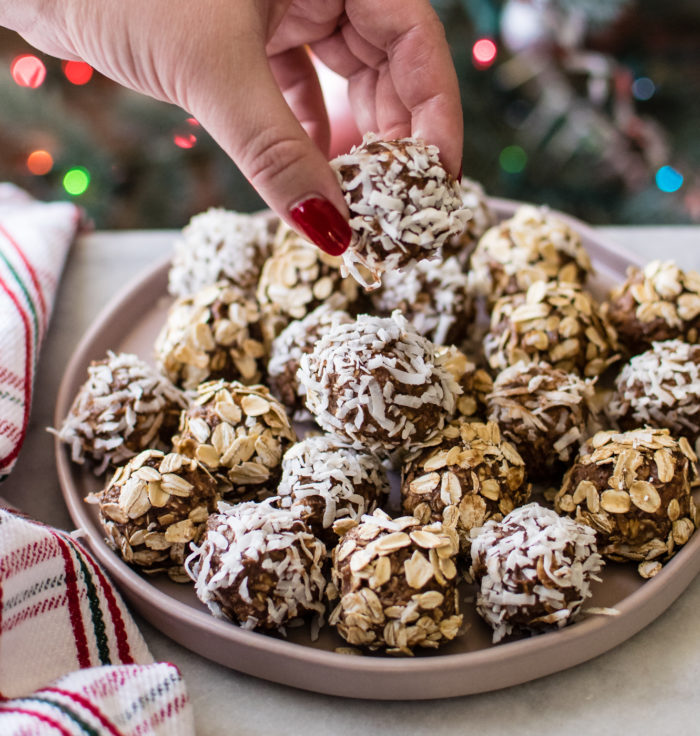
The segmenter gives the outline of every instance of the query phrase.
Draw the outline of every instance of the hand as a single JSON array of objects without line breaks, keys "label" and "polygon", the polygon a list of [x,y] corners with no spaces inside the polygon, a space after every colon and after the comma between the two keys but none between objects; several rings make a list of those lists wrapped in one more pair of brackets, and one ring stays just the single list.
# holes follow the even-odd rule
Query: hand
[{"label": "hand", "polygon": [[461,165],[463,128],[458,83],[442,27],[427,0],[107,0],[22,0],[0,0],[0,23],[16,30],[41,51],[63,58],[84,60],[102,73],[125,86],[184,108],[208,130],[273,209],[328,252],[342,253],[350,239],[346,206],[335,176],[327,162],[330,131],[320,86],[307,47],[332,69],[348,79],[350,103],[360,131],[374,130],[386,139],[414,135],[438,146],[445,165],[456,177]]}]

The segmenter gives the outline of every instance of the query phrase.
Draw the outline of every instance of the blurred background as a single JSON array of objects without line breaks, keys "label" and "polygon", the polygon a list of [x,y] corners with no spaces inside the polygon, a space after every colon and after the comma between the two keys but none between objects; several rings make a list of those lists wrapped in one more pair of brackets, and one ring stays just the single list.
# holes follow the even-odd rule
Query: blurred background
[{"label": "blurred background", "polygon": [[[465,116],[464,174],[481,182],[489,194],[551,205],[594,223],[700,223],[700,1],[691,0],[434,0],[433,4],[444,21],[460,80]],[[181,110],[126,91],[79,62],[64,62],[36,52],[15,34],[0,29],[0,180],[10,180],[43,199],[73,199],[82,204],[98,229],[182,227],[194,214],[214,205],[249,212],[263,204],[230,161],[194,120]],[[322,75],[331,115],[339,125],[333,152],[340,153],[354,137],[353,125],[344,118],[344,86],[331,74]]]}]

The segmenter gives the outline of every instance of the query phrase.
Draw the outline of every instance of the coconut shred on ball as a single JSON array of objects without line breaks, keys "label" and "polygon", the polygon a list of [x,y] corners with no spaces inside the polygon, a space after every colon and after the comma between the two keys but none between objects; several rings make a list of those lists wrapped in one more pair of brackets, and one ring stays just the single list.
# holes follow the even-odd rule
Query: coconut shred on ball
[{"label": "coconut shred on ball", "polygon": [[59,439],[70,446],[72,461],[83,465],[87,456],[95,461],[94,472],[99,476],[110,465],[119,465],[145,449],[163,447],[168,443],[176,429],[180,412],[187,404],[185,394],[143,360],[131,353],[114,353],[109,351],[105,359],[92,362],[88,368],[88,377],[76,396],[69,412],[59,430],[52,430]]},{"label": "coconut shred on ball", "polygon": [[[402,268],[428,257],[450,239],[459,235],[464,231],[471,214],[463,205],[459,183],[441,165],[438,148],[413,138],[385,141],[368,132],[359,146],[333,160],[330,165],[335,169],[349,209],[353,240],[343,255],[343,271],[349,273],[366,288],[373,289],[380,285],[382,273]],[[369,271],[369,278],[358,268],[363,267]]]},{"label": "coconut shred on ball", "polygon": [[332,436],[311,436],[296,444],[287,451],[282,461],[282,477],[277,491],[281,508],[291,508],[319,538],[331,547],[337,542],[338,536],[352,526],[365,514],[373,512],[376,506],[388,498],[389,484],[386,473],[380,459],[375,454],[346,447]]},{"label": "coconut shred on ball", "polygon": [[601,580],[597,576],[604,563],[597,551],[595,530],[585,525],[559,516],[553,511],[533,503],[514,510],[500,522],[488,521],[481,530],[476,530],[471,549],[473,574],[479,585],[477,596],[477,611],[493,629],[493,643],[497,642],[515,631],[535,631],[562,627],[579,617],[583,602],[591,596],[591,582]]},{"label": "coconut shred on ball", "polygon": [[386,454],[398,449],[405,449],[430,437],[443,427],[448,416],[454,411],[456,395],[461,391],[451,374],[443,365],[434,345],[415,330],[400,313],[396,312],[387,319],[362,314],[352,324],[338,324],[316,344],[312,353],[302,356],[297,378],[305,388],[307,406],[324,430],[339,437],[356,448]]},{"label": "coconut shred on ball", "polygon": [[275,508],[271,500],[266,502],[247,502],[232,506],[220,503],[219,512],[209,516],[205,536],[186,561],[185,568],[194,582],[196,595],[216,616],[233,620],[246,629],[283,630],[292,620],[312,614],[323,615],[325,608],[323,599],[326,583],[321,568],[326,558],[326,548],[290,510]]},{"label": "coconut shred on ball", "polygon": [[186,296],[223,279],[247,290],[255,288],[264,262],[270,253],[272,240],[278,221],[271,213],[265,211],[253,214],[240,213],[219,208],[211,208],[205,212],[195,215],[183,229],[174,246],[173,260],[169,273],[168,291],[174,296]]}]

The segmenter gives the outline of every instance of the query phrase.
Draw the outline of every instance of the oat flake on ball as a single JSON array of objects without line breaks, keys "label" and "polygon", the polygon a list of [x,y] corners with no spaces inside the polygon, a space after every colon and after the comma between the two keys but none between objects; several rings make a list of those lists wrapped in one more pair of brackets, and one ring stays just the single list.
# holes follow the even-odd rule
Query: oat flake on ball
[{"label": "oat flake on ball", "polygon": [[455,530],[438,523],[424,526],[412,517],[391,518],[378,508],[373,515],[365,515],[360,523],[345,534],[332,553],[332,592],[337,593],[339,601],[329,618],[329,623],[336,626],[339,634],[351,645],[385,650],[389,654],[413,655],[417,648],[437,648],[451,641],[459,634],[463,621],[459,606],[458,571],[455,562],[459,544]]},{"label": "oat flake on ball", "polygon": [[[368,132],[359,146],[333,160],[330,164],[336,171],[350,211],[350,225],[354,233],[350,246],[343,255],[343,272],[351,274],[359,283],[371,290],[380,286],[383,272],[402,268],[428,257],[450,239],[462,233],[472,213],[463,206],[459,183],[441,165],[438,148],[413,138],[385,141]],[[357,266],[363,266],[371,272],[368,280]]]},{"label": "oat flake on ball", "polygon": [[559,516],[553,511],[533,503],[514,510],[500,522],[490,521],[476,533],[471,546],[473,573],[480,587],[477,596],[477,611],[493,629],[493,642],[497,643],[515,630],[533,631],[564,626],[574,620],[580,613],[583,602],[590,597],[590,582],[601,580],[597,576],[603,565],[603,560],[597,552],[595,531],[590,527]]},{"label": "oat flake on ball", "polygon": [[385,454],[421,442],[442,429],[448,416],[454,411],[456,395],[461,391],[451,374],[442,364],[443,359],[435,356],[435,346],[415,330],[400,313],[396,312],[387,319],[362,314],[352,324],[338,324],[317,343],[312,353],[302,356],[297,378],[305,388],[307,406],[322,429],[341,438],[357,448]]},{"label": "oat flake on ball", "polygon": [[632,560],[641,562],[637,569],[643,577],[651,577],[661,569],[661,562],[670,558],[687,542],[696,529],[697,513],[691,490],[696,481],[696,456],[685,437],[673,438],[667,429],[654,429],[647,427],[626,432],[600,431],[584,443],[575,461],[566,474],[561,487],[554,500],[555,509],[560,513],[569,515],[595,529],[600,553],[607,558],[618,561]]}]

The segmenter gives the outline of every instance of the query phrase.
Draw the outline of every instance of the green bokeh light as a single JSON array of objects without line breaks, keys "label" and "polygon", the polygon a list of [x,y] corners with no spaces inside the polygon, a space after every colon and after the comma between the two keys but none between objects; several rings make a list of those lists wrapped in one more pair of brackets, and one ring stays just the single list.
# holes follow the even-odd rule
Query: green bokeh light
[{"label": "green bokeh light", "polygon": [[502,169],[508,173],[520,173],[525,167],[527,163],[527,154],[522,147],[514,144],[503,149],[499,156],[499,163]]},{"label": "green bokeh light", "polygon": [[90,173],[83,167],[74,167],[67,171],[63,178],[63,186],[67,193],[74,196],[78,196],[84,193],[88,188],[90,181]]}]

